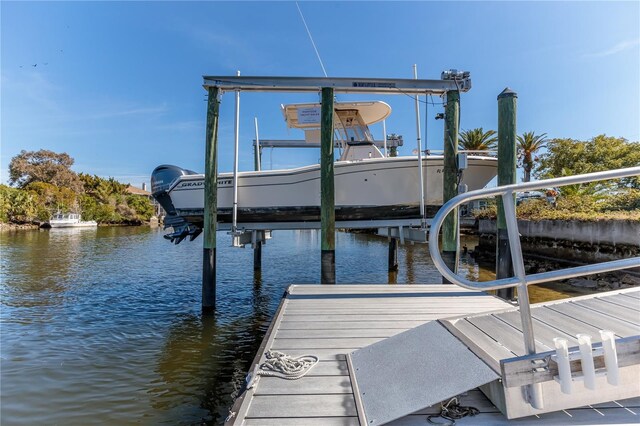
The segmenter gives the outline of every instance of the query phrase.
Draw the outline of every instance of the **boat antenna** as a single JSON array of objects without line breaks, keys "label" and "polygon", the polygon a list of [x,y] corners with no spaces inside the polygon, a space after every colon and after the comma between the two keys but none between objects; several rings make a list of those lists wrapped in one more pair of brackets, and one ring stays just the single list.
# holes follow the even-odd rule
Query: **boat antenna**
[{"label": "boat antenna", "polygon": [[328,75],[325,68],[317,48],[315,44],[311,33],[307,25],[306,21],[297,1],[295,3],[301,17],[301,18],[306,30],[316,54],[325,77],[328,77]]}]

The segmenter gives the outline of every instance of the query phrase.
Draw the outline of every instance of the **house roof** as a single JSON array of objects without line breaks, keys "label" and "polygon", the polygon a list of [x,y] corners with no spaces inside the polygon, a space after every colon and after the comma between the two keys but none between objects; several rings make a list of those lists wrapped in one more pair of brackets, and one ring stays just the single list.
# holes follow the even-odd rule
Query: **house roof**
[{"label": "house roof", "polygon": [[126,189],[127,192],[131,194],[138,195],[151,196],[151,193],[149,192],[133,186],[131,185],[129,185]]}]

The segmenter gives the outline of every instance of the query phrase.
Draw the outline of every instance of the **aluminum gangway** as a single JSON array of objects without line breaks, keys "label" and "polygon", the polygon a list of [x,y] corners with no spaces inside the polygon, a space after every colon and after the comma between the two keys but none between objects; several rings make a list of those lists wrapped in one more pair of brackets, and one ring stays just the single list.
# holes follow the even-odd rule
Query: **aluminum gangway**
[{"label": "aluminum gangway", "polygon": [[[520,316],[520,325],[526,351],[523,357],[500,361],[503,385],[509,387],[510,383],[524,391],[524,400],[535,410],[545,410],[543,383],[550,381],[558,381],[562,392],[555,397],[567,399],[567,407],[609,401],[608,394],[611,390],[595,392],[596,376],[606,375],[608,385],[616,385],[620,382],[618,369],[623,365],[635,367],[627,373],[640,377],[638,370],[640,363],[640,336],[636,335],[622,339],[615,339],[615,334],[603,329],[594,340],[602,340],[600,344],[592,345],[592,337],[585,333],[577,335],[578,347],[569,348],[567,340],[560,337],[554,340],[556,352],[538,354],[527,287],[531,285],[593,274],[640,267],[640,256],[527,275],[519,237],[515,203],[516,192],[640,176],[640,166],[623,169],[572,176],[484,189],[459,195],[445,203],[432,221],[429,239],[429,249],[434,263],[444,278],[461,287],[474,290],[495,290],[516,287],[518,292],[518,305]],[[445,219],[457,206],[470,201],[500,195],[504,209],[514,276],[483,282],[472,281],[451,271],[441,256],[438,246],[438,234]],[[633,397],[640,397],[640,384],[636,383],[631,391]],[[626,319],[640,334],[639,322],[631,318]],[[577,391],[574,382],[582,381],[585,385]],[[575,396],[582,388],[583,398]],[[515,380],[515,376],[527,377],[523,380]],[[595,366],[605,366],[597,372]],[[558,374],[548,374],[552,370]],[[507,396],[506,406],[510,403]]]}]

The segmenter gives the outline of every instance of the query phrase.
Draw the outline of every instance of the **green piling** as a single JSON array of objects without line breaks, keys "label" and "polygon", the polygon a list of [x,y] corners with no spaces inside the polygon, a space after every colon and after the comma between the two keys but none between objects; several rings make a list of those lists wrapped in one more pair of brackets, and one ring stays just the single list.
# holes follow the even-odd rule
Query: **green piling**
[{"label": "green piling", "polygon": [[[517,93],[506,87],[497,97],[498,103],[498,186],[516,184],[517,142],[516,112],[517,108]],[[496,279],[510,277],[514,275],[504,210],[501,200],[498,200],[497,207],[497,235],[496,258]],[[498,297],[510,300],[515,296],[513,288],[497,290]]]},{"label": "green piling", "polygon": [[215,87],[208,87],[208,95],[206,133],[205,172],[204,191],[205,195],[204,212],[203,247],[202,301],[203,314],[215,311],[216,293],[216,239],[217,217],[217,153],[219,110],[220,103],[219,96],[219,89]]},{"label": "green piling", "polygon": [[321,248],[321,284],[335,284],[335,208],[334,185],[334,145],[333,141],[334,131],[333,127],[334,105],[334,88],[322,88],[321,121],[321,159],[320,163],[321,179]]},{"label": "green piling", "polygon": [[[458,167],[457,162],[460,96],[459,92],[454,90],[446,93],[445,119],[444,138],[444,159],[443,182],[443,203],[447,202],[458,194]],[[443,259],[451,271],[457,272],[458,256],[459,251],[458,244],[458,209],[456,208],[444,219],[442,230]],[[443,276],[442,283],[450,283]]]}]

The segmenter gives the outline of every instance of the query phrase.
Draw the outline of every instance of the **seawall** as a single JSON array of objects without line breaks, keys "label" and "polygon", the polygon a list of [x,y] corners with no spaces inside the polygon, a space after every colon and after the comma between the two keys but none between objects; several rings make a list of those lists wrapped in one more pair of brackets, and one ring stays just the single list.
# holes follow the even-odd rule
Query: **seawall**
[{"label": "seawall", "polygon": [[[592,222],[547,220],[539,221],[519,220],[518,225],[522,248],[528,273],[533,273],[559,269],[569,266],[628,258],[640,255],[640,222],[628,221],[606,221]],[[582,287],[612,289],[629,286],[640,285],[640,267],[630,270],[568,280],[569,284]],[[495,240],[496,224],[495,220],[478,220],[479,244],[474,252],[477,257],[495,261]]]}]

